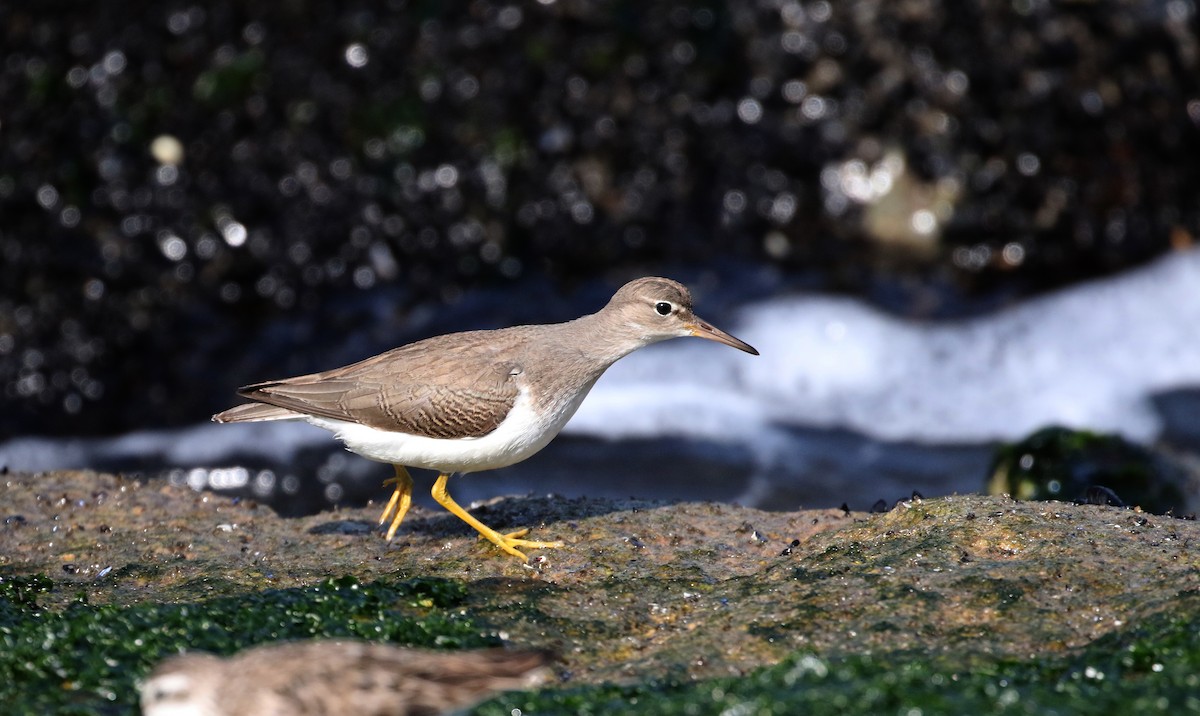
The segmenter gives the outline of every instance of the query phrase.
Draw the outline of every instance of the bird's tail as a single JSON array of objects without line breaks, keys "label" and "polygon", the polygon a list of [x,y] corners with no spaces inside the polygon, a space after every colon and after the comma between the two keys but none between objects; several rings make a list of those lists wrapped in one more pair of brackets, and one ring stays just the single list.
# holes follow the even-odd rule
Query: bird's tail
[{"label": "bird's tail", "polygon": [[281,407],[260,403],[248,403],[228,409],[212,416],[213,421],[219,423],[269,421],[302,418],[301,414]]}]

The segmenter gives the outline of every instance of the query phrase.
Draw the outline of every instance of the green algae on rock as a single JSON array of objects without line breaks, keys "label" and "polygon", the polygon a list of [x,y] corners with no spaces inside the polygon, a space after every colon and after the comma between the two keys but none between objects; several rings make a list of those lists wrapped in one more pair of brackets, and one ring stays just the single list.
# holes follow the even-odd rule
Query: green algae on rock
[{"label": "green algae on rock", "polygon": [[[762,712],[775,699],[801,705],[784,687],[823,693],[850,713],[889,708],[902,693],[918,693],[929,710],[982,707],[1037,713],[1046,689],[1067,689],[1068,696],[1045,696],[1053,704],[1140,698],[1130,686],[1099,683],[1094,674],[1119,674],[1168,689],[1168,705],[1187,681],[1171,664],[1190,664],[1186,626],[1200,616],[1200,524],[1105,506],[967,496],[908,501],[881,515],[835,511],[764,512],[715,502],[673,504],[546,497],[495,499],[471,508],[497,527],[544,522],[569,543],[534,565],[516,565],[476,539],[457,519],[418,508],[390,546],[367,528],[378,514],[374,506],[286,520],[259,506],[175,487],[86,472],[9,475],[0,490],[7,512],[23,516],[0,529],[0,610],[0,677],[36,678],[36,694],[3,692],[31,713],[85,703],[78,711],[127,713],[133,703],[129,685],[155,659],[182,643],[226,652],[264,641],[331,634],[404,642],[470,646],[498,641],[558,653],[562,693],[520,694],[503,704],[539,713],[608,713],[635,698],[646,713]],[[219,642],[201,626],[232,634]],[[113,643],[108,653],[90,646]]]},{"label": "green algae on rock", "polygon": [[507,696],[489,701],[473,711],[480,716],[512,716],[515,707],[525,714],[594,716],[640,713],[662,716],[692,716],[700,714],[847,716],[855,714],[1031,714],[1200,713],[1200,641],[1196,625],[1200,619],[1200,598],[1193,593],[1175,614],[1154,615],[1140,624],[1109,635],[1074,655],[959,659],[948,655],[933,656],[921,650],[824,656],[806,650],[792,655],[777,665],[756,669],[745,675],[688,682],[662,680],[628,686],[600,685]]},{"label": "green algae on rock", "polygon": [[276,641],[325,637],[350,637],[425,647],[456,648],[497,645],[501,639],[477,625],[459,608],[466,597],[463,585],[441,579],[415,579],[402,582],[362,584],[352,577],[330,578],[310,587],[276,590],[186,604],[90,605],[84,598],[60,611],[45,610],[32,597],[53,588],[49,579],[41,576],[6,578],[0,588],[0,702],[27,713],[128,713],[136,704],[135,682],[163,657],[188,649],[228,654],[250,645]]}]

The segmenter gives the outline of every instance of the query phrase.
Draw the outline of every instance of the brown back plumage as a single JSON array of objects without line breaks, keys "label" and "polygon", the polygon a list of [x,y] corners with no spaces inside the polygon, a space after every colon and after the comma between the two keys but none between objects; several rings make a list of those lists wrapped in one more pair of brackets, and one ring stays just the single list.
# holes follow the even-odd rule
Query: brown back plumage
[{"label": "brown back plumage", "polygon": [[[250,385],[238,390],[238,394],[274,408],[238,406],[213,417],[219,422],[278,419],[306,414],[358,423],[372,427],[437,438],[482,436],[493,430],[509,412],[519,393],[514,377],[521,367],[497,354],[496,331],[475,331],[441,336],[403,346],[350,365],[323,372]],[[519,339],[519,328],[499,331],[512,334]]]},{"label": "brown back plumage", "polygon": [[153,716],[158,708],[164,713],[187,704],[206,716],[307,716],[319,714],[352,714],[356,716],[432,716],[468,706],[501,691],[530,688],[546,681],[550,675],[544,653],[498,649],[456,652],[401,648],[383,644],[336,640],[316,640],[260,646],[225,659],[199,653],[179,655],[163,662],[146,678],[142,697],[144,712]]}]

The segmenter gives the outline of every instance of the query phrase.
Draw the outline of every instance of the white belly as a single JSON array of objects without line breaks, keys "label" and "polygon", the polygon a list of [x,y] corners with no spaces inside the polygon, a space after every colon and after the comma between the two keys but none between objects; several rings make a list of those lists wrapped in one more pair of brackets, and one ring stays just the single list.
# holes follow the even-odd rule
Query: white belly
[{"label": "white belly", "polygon": [[560,431],[577,409],[595,382],[587,384],[573,399],[555,404],[541,415],[532,410],[527,388],[523,388],[507,417],[490,434],[475,438],[437,438],[387,431],[351,422],[312,416],[304,416],[309,423],[334,432],[350,451],[372,460],[445,472],[473,472],[508,466],[526,459],[545,447]]}]

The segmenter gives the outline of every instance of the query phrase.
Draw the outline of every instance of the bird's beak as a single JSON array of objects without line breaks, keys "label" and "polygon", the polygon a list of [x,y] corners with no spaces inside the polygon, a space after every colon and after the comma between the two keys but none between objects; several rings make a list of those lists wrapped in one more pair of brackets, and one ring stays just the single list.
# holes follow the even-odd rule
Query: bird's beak
[{"label": "bird's beak", "polygon": [[685,326],[692,336],[708,339],[733,347],[753,355],[760,355],[757,350],[743,341],[713,326],[707,322],[697,317],[693,317],[693,320],[687,322]]}]

